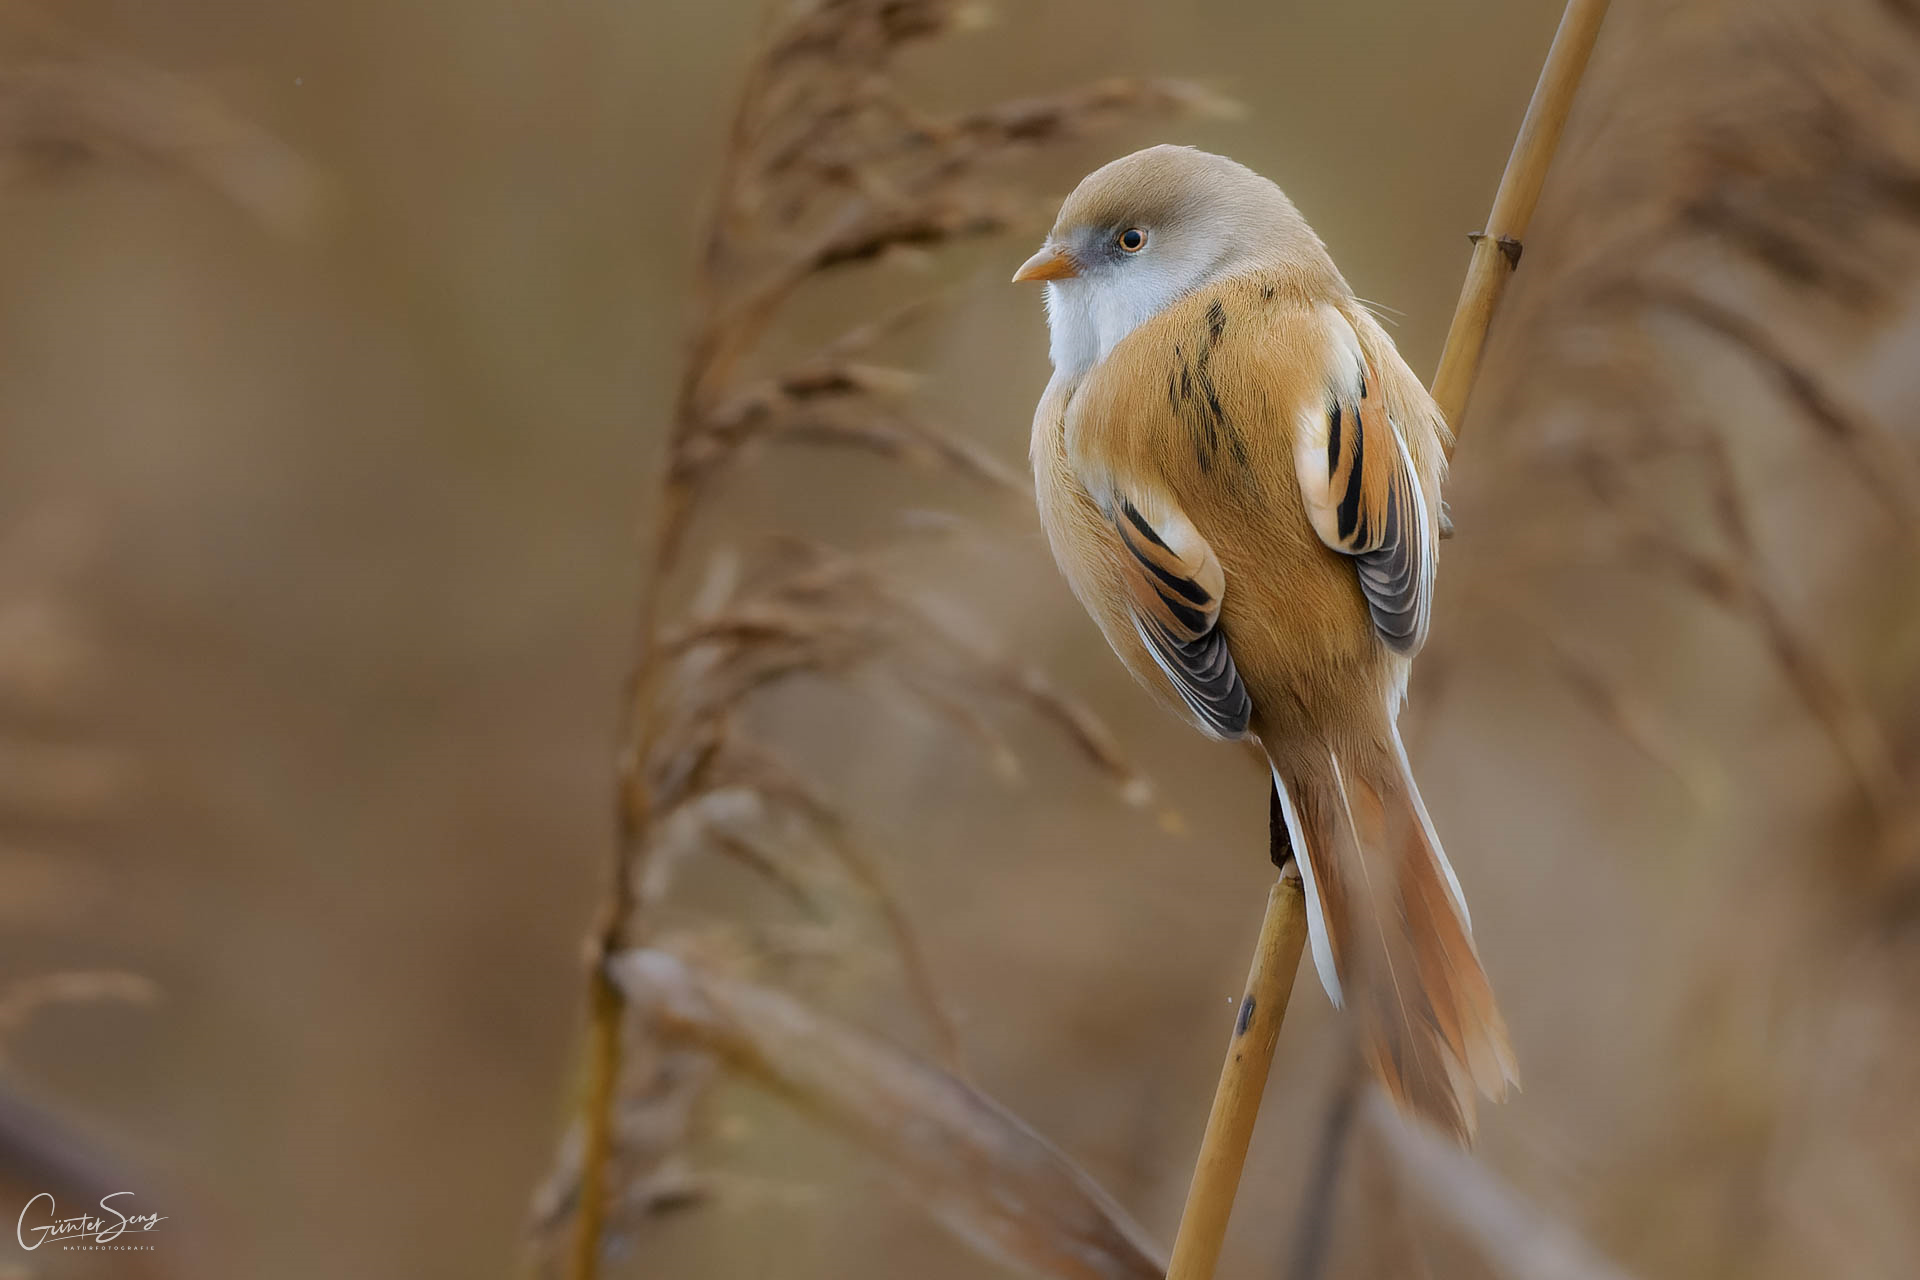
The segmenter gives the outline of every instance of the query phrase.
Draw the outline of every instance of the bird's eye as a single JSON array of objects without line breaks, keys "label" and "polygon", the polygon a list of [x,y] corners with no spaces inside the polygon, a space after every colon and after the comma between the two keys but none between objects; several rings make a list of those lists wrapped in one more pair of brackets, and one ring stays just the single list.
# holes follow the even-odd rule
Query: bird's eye
[{"label": "bird's eye", "polygon": [[1147,234],[1143,229],[1135,227],[1126,229],[1117,238],[1117,242],[1120,248],[1128,253],[1139,253],[1147,244]]}]

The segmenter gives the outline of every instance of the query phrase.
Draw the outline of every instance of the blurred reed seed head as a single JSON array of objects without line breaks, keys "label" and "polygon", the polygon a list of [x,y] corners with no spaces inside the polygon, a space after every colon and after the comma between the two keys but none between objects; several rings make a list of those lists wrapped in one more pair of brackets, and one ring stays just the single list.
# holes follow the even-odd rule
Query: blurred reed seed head
[{"label": "blurred reed seed head", "polygon": [[[1718,779],[1691,791],[1712,809],[1682,838],[1622,840],[1603,851],[1642,886],[1649,916],[1671,910],[1689,942],[1621,1026],[1658,1029],[1632,1101],[1640,1131],[1621,1143],[1602,1121],[1575,1140],[1605,1173],[1582,1191],[1583,1216],[1645,1274],[1909,1275],[1920,1238],[1904,1205],[1915,1199],[1912,1104],[1920,1092],[1912,984],[1920,946],[1920,420],[1913,412],[1920,292],[1920,8],[1892,0],[1792,0],[1764,5],[1617,3],[1472,404],[1485,448],[1461,474],[1462,508],[1498,513],[1497,526],[1466,518],[1453,564],[1455,598],[1518,619],[1593,710],[1678,777]],[[1436,634],[1443,658],[1500,635],[1465,613]],[[1690,1237],[1671,1206],[1710,1203],[1725,1225]]]},{"label": "blurred reed seed head", "polygon": [[[1801,601],[1836,598],[1843,581],[1814,569],[1842,539],[1881,585],[1910,584],[1920,569],[1920,449],[1908,414],[1873,391],[1864,368],[1876,345],[1911,326],[1920,252],[1920,30],[1911,4],[1842,0],[1833,4],[1614,6],[1594,83],[1603,108],[1581,115],[1497,340],[1474,411],[1504,432],[1506,462],[1534,477],[1505,508],[1508,569],[1498,593],[1539,613],[1574,565],[1608,562],[1696,596],[1749,630],[1842,769],[1861,831],[1825,869],[1869,892],[1920,877],[1920,824],[1912,752],[1900,750],[1903,690],[1890,703],[1845,669],[1853,642],[1844,613],[1810,611]],[[1618,681],[1583,661],[1579,679],[1596,707],[1696,781],[1703,771],[1674,757],[1673,738]],[[1553,643],[1560,656],[1593,649],[1589,637]],[[1899,613],[1912,590],[1874,593]]]},{"label": "blurred reed seed head", "polygon": [[[137,816],[146,821],[151,762],[101,731],[111,698],[110,663],[81,583],[106,553],[108,518],[90,502],[54,493],[8,513],[0,530],[0,882],[0,912],[26,934],[53,921],[69,928],[97,888],[98,870],[69,847],[76,838]],[[324,214],[324,186],[315,170],[292,149],[188,82],[96,47],[30,6],[0,7],[0,197],[94,167],[113,167],[157,182],[184,180],[209,189],[273,234],[298,235],[314,231]],[[0,1083],[0,1188],[20,1204],[41,1192],[92,1201],[136,1178],[93,1150],[82,1133],[17,1092],[12,1081]],[[51,1011],[74,1006],[151,1006],[162,992],[147,975],[113,969],[76,967],[17,977],[0,988],[0,1065]],[[134,1267],[141,1274],[171,1274],[171,1263]]]},{"label": "blurred reed seed head", "polygon": [[[978,7],[939,0],[822,0],[776,7],[742,87],[697,261],[696,306],[673,412],[629,703],[617,854],[597,957],[621,985],[598,1004],[584,1111],[535,1207],[535,1251],[552,1266],[563,1238],[576,1242],[569,1274],[591,1274],[606,1236],[641,1231],[651,1215],[723,1194],[739,1182],[704,1169],[697,1139],[722,1062],[764,1084],[869,1148],[964,1241],[1039,1276],[1131,1277],[1161,1274],[1143,1235],[1061,1155],[960,1079],[960,1042],[904,908],[854,836],[851,818],[745,724],[755,697],[794,679],[849,680],[917,701],[1011,778],[1020,764],[1001,722],[1024,712],[1139,805],[1153,793],[1093,713],[976,635],[965,602],[942,600],[904,573],[926,540],[960,533],[954,524],[914,520],[912,537],[887,550],[841,549],[795,533],[743,555],[721,552],[698,577],[683,561],[687,534],[728,472],[769,444],[852,450],[1010,491],[1025,489],[1019,471],[923,415],[912,376],[875,353],[928,306],[916,300],[820,342],[788,367],[754,371],[786,304],[811,283],[902,252],[927,252],[1003,230],[1037,208],[1005,172],[1011,158],[1129,122],[1223,105],[1190,84],[1125,79],[945,116],[913,105],[893,72],[902,49],[975,23]],[[879,1042],[761,981],[866,963],[882,955],[925,1022],[930,1059]],[[712,857],[733,862],[773,888],[786,919],[699,918],[675,896],[684,869]]]},{"label": "blurred reed seed head", "polygon": [[189,82],[100,49],[63,25],[24,6],[9,6],[0,15],[0,191],[14,183],[47,179],[88,164],[111,164],[145,169],[156,175],[184,177],[214,191],[271,232],[291,236],[311,234],[323,223],[328,202],[326,185],[316,169],[290,147]]}]

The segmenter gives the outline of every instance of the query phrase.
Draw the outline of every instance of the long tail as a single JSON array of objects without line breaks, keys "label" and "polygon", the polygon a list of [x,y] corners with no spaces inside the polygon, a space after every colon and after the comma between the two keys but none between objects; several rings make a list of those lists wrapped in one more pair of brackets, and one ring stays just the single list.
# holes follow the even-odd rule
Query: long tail
[{"label": "long tail", "polygon": [[1415,786],[1396,729],[1390,725],[1378,750],[1279,754],[1271,762],[1289,833],[1305,884],[1311,946],[1322,981],[1335,1004],[1349,1006],[1361,1020],[1366,1057],[1396,1103],[1466,1143],[1476,1127],[1476,1092],[1498,1102],[1519,1078],[1507,1031],[1473,944],[1466,904]]}]

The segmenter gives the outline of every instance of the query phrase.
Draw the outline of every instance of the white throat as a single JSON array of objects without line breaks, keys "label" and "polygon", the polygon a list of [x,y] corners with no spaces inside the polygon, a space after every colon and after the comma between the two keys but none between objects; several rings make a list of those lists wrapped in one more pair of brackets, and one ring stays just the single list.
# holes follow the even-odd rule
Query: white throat
[{"label": "white throat", "polygon": [[1135,329],[1196,290],[1257,265],[1257,260],[1229,239],[1209,248],[1171,237],[1147,250],[1150,259],[1100,264],[1086,275],[1047,282],[1045,297],[1050,333],[1050,354],[1057,376],[1075,381],[1104,359]]},{"label": "white throat", "polygon": [[1129,334],[1189,291],[1190,285],[1168,279],[1163,273],[1143,273],[1124,279],[1071,279],[1048,282],[1045,293],[1050,336],[1050,356],[1057,375],[1076,380],[1101,361]]}]

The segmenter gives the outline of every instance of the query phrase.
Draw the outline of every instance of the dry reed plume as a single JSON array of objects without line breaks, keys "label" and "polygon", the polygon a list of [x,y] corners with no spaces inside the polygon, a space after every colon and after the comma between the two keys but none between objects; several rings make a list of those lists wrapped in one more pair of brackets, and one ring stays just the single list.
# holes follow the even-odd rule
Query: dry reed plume
[{"label": "dry reed plume", "polygon": [[[979,645],[890,572],[893,552],[847,550],[787,537],[743,560],[717,556],[701,582],[688,584],[687,535],[727,474],[764,445],[846,448],[1014,490],[1016,472],[916,412],[908,373],[881,363],[874,352],[922,309],[911,305],[821,345],[811,357],[767,373],[755,365],[786,304],[813,281],[900,253],[930,251],[1002,230],[1027,211],[1003,170],[1009,158],[1117,123],[1214,105],[1202,92],[1172,81],[1118,81],[943,117],[915,108],[892,73],[901,49],[955,30],[973,11],[954,0],[822,0],[778,8],[746,76],[698,261],[698,300],[668,436],[627,702],[614,849],[603,919],[591,945],[589,1034],[578,1119],[535,1210],[537,1247],[551,1262],[565,1241],[568,1276],[596,1275],[609,1237],[641,1228],[650,1213],[712,1196],[727,1180],[692,1163],[691,1141],[721,1067],[754,1079],[867,1146],[963,1241],[1037,1275],[1086,1278],[1159,1276],[1163,1266],[1141,1232],[1065,1158],[960,1077],[958,1039],[883,870],[858,847],[843,813],[743,722],[743,710],[764,691],[801,678],[867,679],[922,703],[1004,768],[1012,756],[997,722],[1012,712],[1036,716],[1135,804],[1151,795],[1096,718],[1034,670]],[[882,938],[939,1051],[939,1066],[881,1042],[756,979],[797,953],[843,955],[865,936]],[[730,859],[763,880],[809,919],[805,927],[668,915],[683,869],[696,858]]]}]

